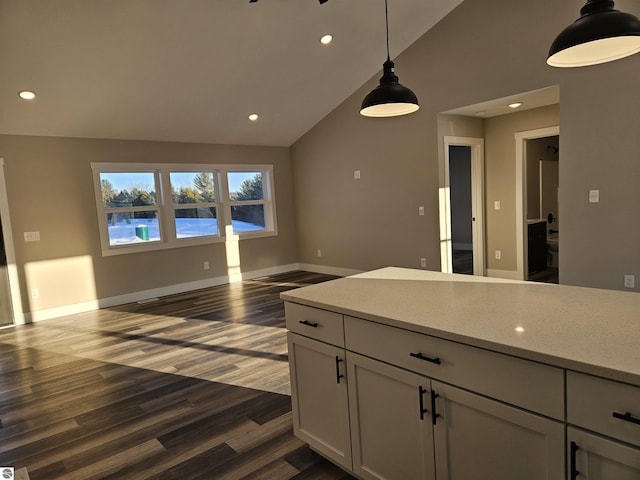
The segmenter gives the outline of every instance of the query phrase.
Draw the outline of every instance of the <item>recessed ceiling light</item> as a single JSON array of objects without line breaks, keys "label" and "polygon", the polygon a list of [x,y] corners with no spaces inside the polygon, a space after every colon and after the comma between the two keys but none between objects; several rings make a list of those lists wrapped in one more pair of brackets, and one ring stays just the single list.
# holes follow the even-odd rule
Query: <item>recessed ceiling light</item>
[{"label": "recessed ceiling light", "polygon": [[248,116],[248,117],[250,121],[254,122],[258,120],[259,116],[257,113],[253,113]]},{"label": "recessed ceiling light", "polygon": [[35,92],[27,90],[23,90],[18,92],[18,96],[23,99],[26,100],[31,100],[35,99],[36,95]]},{"label": "recessed ceiling light", "polygon": [[331,43],[332,42],[333,36],[330,34],[326,34],[321,37],[320,41],[323,45],[327,45]]},{"label": "recessed ceiling light", "polygon": [[508,107],[513,109],[521,107],[524,104],[521,102],[515,102],[510,104],[509,103]]}]

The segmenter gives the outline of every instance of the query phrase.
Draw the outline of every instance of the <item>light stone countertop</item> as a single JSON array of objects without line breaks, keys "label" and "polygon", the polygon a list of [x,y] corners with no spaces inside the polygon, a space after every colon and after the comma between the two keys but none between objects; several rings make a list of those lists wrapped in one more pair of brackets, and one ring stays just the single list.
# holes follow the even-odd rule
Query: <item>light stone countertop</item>
[{"label": "light stone countertop", "polygon": [[400,268],[390,267],[284,292],[280,295],[284,300],[329,310],[348,315],[552,365],[640,386],[640,297],[638,293],[497,279]]}]

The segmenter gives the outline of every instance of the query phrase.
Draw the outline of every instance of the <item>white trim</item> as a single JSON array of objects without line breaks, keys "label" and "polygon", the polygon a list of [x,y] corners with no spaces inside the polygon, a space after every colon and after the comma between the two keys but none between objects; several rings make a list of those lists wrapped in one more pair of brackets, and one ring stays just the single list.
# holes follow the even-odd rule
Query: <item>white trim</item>
[{"label": "white trim", "polygon": [[310,264],[293,263],[252,271],[242,272],[239,278],[228,276],[223,276],[141,291],[74,304],[37,311],[24,314],[24,323],[38,322],[69,315],[78,314],[130,303],[143,301],[165,296],[252,279],[299,270],[343,277],[362,273],[365,271],[359,270]]},{"label": "white trim", "polygon": [[345,277],[366,272],[361,270],[350,269],[344,268],[302,263],[298,264],[298,269],[311,272],[338,276]]},{"label": "white trim", "polygon": [[0,214],[5,245],[5,252],[7,260],[7,270],[11,297],[13,320],[15,325],[25,324],[25,322],[19,285],[18,269],[17,269],[11,224],[10,219],[9,205],[4,172],[4,159],[0,157]]},{"label": "white trim", "polygon": [[26,323],[37,322],[69,315],[94,311],[101,308],[107,308],[124,304],[142,301],[154,298],[222,285],[250,279],[299,270],[298,263],[289,264],[241,273],[239,278],[227,276],[223,276],[141,291],[74,304],[37,311],[25,314]]},{"label": "white trim", "polygon": [[527,259],[525,254],[528,246],[528,239],[526,230],[527,226],[525,216],[527,192],[526,187],[526,151],[524,147],[526,140],[554,136],[560,134],[560,130],[558,125],[554,126],[515,133],[515,138],[516,184],[515,202],[516,206],[516,247],[517,279],[522,280],[526,280],[528,276],[528,270]]},{"label": "white trim", "polygon": [[511,271],[503,270],[491,269],[487,269],[487,277],[515,280],[522,280],[518,272],[510,270]]},{"label": "white trim", "polygon": [[472,224],[473,236],[473,267],[474,275],[482,276],[486,275],[485,253],[484,196],[484,138],[444,136],[444,156],[440,163],[441,178],[440,197],[440,236],[441,258],[441,271],[447,273],[453,273],[452,258],[451,216],[449,157],[449,146],[466,146],[471,147],[472,213],[474,220]]}]

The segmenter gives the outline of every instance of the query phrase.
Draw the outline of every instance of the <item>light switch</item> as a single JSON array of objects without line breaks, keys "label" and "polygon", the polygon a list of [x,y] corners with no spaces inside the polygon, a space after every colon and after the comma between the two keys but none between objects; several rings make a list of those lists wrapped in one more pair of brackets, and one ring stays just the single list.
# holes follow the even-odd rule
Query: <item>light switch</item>
[{"label": "light switch", "polygon": [[424,206],[419,206],[419,216],[424,216],[425,214]]},{"label": "light switch", "polygon": [[494,202],[494,209],[496,210],[500,210],[501,208],[501,201],[498,200]]},{"label": "light switch", "polygon": [[599,201],[599,190],[590,190],[589,193],[589,202],[592,203],[598,203]]},{"label": "light switch", "polygon": [[354,179],[360,179],[361,175],[361,174],[360,170],[355,170],[354,173]]}]

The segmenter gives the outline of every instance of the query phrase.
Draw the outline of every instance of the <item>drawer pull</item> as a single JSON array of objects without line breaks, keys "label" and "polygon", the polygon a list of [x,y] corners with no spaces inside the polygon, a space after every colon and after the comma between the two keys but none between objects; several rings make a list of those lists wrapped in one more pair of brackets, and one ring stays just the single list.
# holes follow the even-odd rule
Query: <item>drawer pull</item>
[{"label": "drawer pull", "polygon": [[432,358],[425,356],[421,353],[415,353],[411,352],[409,356],[416,358],[436,364],[440,365],[441,361],[439,357]]},{"label": "drawer pull", "polygon": [[319,327],[318,326],[318,323],[314,322],[311,322],[307,320],[300,320],[299,323],[305,325],[315,328]]},{"label": "drawer pull", "polygon": [[336,379],[338,384],[340,384],[340,379],[345,377],[340,372],[340,364],[343,360],[337,356],[335,357],[336,367]]},{"label": "drawer pull", "polygon": [[433,389],[431,392],[431,409],[432,423],[435,427],[436,423],[436,419],[441,416],[440,415],[436,413],[436,400],[439,396]]},{"label": "drawer pull", "polygon": [[428,410],[424,408],[424,394],[428,391],[425,389],[420,385],[419,388],[419,398],[420,420],[424,420],[424,414],[429,412],[428,411]]},{"label": "drawer pull", "polygon": [[624,414],[613,412],[612,416],[615,418],[629,422],[640,425],[640,418],[634,418],[631,413],[627,412]]},{"label": "drawer pull", "polygon": [[579,449],[578,445],[572,441],[570,444],[570,480],[576,480],[580,473],[576,467],[576,454]]}]

